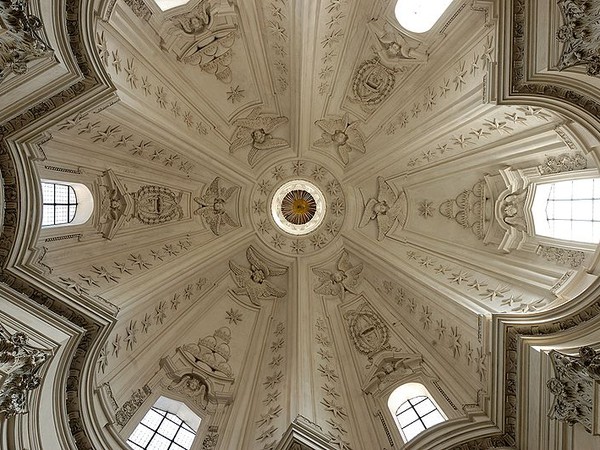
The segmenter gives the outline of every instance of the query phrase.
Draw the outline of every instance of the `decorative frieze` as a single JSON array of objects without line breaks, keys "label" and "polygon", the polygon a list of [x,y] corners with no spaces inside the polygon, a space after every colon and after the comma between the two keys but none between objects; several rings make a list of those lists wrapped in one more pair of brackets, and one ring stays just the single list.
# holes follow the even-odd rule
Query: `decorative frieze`
[{"label": "decorative frieze", "polygon": [[144,385],[142,388],[134,391],[129,399],[116,411],[115,415],[116,423],[122,428],[126,425],[139,408],[150,395],[151,395],[152,391],[148,385]]},{"label": "decorative frieze", "polygon": [[578,268],[585,261],[585,253],[582,251],[573,250],[565,248],[541,245],[538,248],[537,253],[548,261],[561,265],[568,265],[572,268]]},{"label": "decorative frieze", "polygon": [[29,392],[37,388],[41,382],[38,372],[51,355],[49,351],[39,349],[33,347],[27,343],[28,337],[20,331],[12,335],[0,324],[0,414],[7,417],[28,412],[27,402]]},{"label": "decorative frieze", "polygon": [[540,167],[540,171],[543,175],[559,173],[579,170],[583,170],[587,168],[587,160],[584,154],[580,152],[570,154],[567,153],[556,156],[548,156]]}]

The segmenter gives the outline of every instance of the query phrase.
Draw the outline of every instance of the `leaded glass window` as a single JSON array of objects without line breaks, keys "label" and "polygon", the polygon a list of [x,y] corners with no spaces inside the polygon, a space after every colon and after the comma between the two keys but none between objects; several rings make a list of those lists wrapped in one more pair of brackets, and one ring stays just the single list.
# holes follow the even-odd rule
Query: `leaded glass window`
[{"label": "leaded glass window", "polygon": [[546,202],[545,212],[549,236],[558,239],[595,243],[600,242],[600,177],[557,182],[550,185]]},{"label": "leaded glass window", "polygon": [[399,406],[395,413],[396,419],[400,430],[407,442],[424,430],[445,420],[441,413],[433,403],[429,397],[425,396],[418,396],[407,400]]},{"label": "leaded glass window", "polygon": [[72,186],[65,184],[42,182],[43,208],[42,226],[47,226],[67,224],[72,222],[76,215],[78,203],[76,193]]},{"label": "leaded glass window", "polygon": [[190,426],[177,415],[153,406],[144,417],[127,440],[127,444],[133,449],[138,450],[189,450],[197,433]]}]

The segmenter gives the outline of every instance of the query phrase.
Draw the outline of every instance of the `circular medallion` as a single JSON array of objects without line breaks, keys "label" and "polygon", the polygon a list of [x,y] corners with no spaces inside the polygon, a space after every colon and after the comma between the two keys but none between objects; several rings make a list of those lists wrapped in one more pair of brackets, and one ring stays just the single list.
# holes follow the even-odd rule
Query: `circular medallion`
[{"label": "circular medallion", "polygon": [[338,236],[346,214],[346,202],[340,183],[331,172],[319,164],[306,161],[292,160],[272,166],[260,175],[250,200],[251,219],[258,236],[266,245],[279,252],[294,255],[310,254],[327,246]]},{"label": "circular medallion", "polygon": [[322,222],[326,212],[326,206],[325,199],[321,191],[311,182],[304,180],[292,180],[280,186],[274,193],[271,203],[271,214],[277,226],[287,233],[294,235],[305,235],[315,230]]}]

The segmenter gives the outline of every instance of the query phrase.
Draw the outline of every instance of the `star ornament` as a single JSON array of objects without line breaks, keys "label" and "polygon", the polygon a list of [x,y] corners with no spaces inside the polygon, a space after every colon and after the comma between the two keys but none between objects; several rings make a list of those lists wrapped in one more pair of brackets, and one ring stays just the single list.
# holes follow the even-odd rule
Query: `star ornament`
[{"label": "star ornament", "polygon": [[239,225],[225,210],[226,201],[240,188],[236,186],[228,188],[219,188],[220,178],[216,177],[206,191],[201,197],[195,197],[194,200],[199,206],[193,213],[199,215],[204,219],[213,233],[218,236],[221,232],[224,225],[232,227],[239,227]]},{"label": "star ornament", "polygon": [[248,163],[253,166],[260,151],[264,151],[281,149],[289,146],[288,142],[284,139],[275,137],[271,133],[278,127],[288,122],[287,117],[264,114],[260,113],[260,107],[255,107],[246,118],[236,119],[233,123],[236,127],[232,141],[229,148],[230,154],[240,149],[251,148],[248,157]]},{"label": "star ornament", "polygon": [[355,293],[360,280],[359,276],[363,269],[362,263],[353,266],[350,262],[348,253],[344,250],[337,263],[337,270],[333,271],[329,271],[317,268],[312,269],[313,273],[318,276],[318,285],[313,291],[318,294],[337,296],[343,301],[346,292]]},{"label": "star ornament", "polygon": [[406,218],[406,197],[403,191],[400,195],[396,195],[390,186],[383,177],[377,177],[378,189],[377,198],[369,199],[358,227],[364,227],[372,220],[376,220],[378,231],[378,240],[382,240],[398,219],[402,226]]},{"label": "star ornament", "polygon": [[258,300],[270,298],[281,298],[285,296],[286,292],[275,287],[271,283],[268,278],[285,274],[288,268],[282,267],[270,267],[262,256],[251,246],[246,250],[246,256],[250,266],[249,268],[239,266],[234,261],[228,261],[232,276],[238,288],[233,291],[238,295],[247,295],[254,304],[258,305]]},{"label": "star ornament", "polygon": [[419,214],[426,219],[433,216],[434,209],[433,204],[434,203],[429,201],[425,200],[420,203],[419,208]]},{"label": "star ornament", "polygon": [[314,142],[314,145],[318,147],[334,147],[337,151],[340,158],[345,165],[349,163],[349,152],[355,150],[364,153],[366,152],[365,143],[365,139],[361,132],[357,129],[358,122],[350,122],[347,112],[341,119],[324,119],[318,120],[314,123],[323,131],[320,139]]}]

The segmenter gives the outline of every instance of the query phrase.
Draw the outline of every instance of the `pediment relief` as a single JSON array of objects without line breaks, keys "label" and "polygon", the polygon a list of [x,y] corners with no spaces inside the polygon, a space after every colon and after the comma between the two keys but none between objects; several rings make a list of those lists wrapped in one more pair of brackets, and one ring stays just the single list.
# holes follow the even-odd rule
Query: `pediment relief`
[{"label": "pediment relief", "polygon": [[94,226],[102,235],[106,239],[112,239],[120,228],[133,216],[135,207],[133,198],[131,197],[122,183],[116,176],[113,171],[109,169],[102,174],[95,182],[93,186],[94,196],[96,198],[97,210],[94,216]]},{"label": "pediment relief", "polygon": [[112,239],[118,231],[134,218],[144,225],[155,225],[180,220],[185,216],[181,204],[184,193],[174,191],[169,188],[162,186],[141,184],[136,192],[128,192],[127,188],[116,174],[110,169],[102,173],[95,181],[93,187],[94,195],[96,199],[96,213],[94,219],[94,227],[107,239]]},{"label": "pediment relief", "polygon": [[363,384],[362,388],[364,392],[372,394],[376,392],[384,390],[391,385],[398,384],[404,379],[410,376],[420,369],[423,359],[421,355],[412,353],[402,353],[398,352],[384,351],[376,356],[373,361],[373,365],[366,376],[367,382]]},{"label": "pediment relief", "polygon": [[232,4],[224,0],[204,0],[195,4],[189,11],[171,16],[163,26],[159,33],[161,37],[160,47],[165,51],[174,53],[179,61],[185,64],[197,65],[203,72],[214,75],[216,79],[224,83],[232,83],[233,75],[230,67],[233,57],[233,49],[237,36],[237,15]]}]

